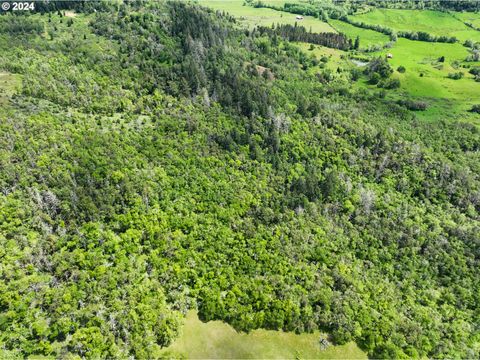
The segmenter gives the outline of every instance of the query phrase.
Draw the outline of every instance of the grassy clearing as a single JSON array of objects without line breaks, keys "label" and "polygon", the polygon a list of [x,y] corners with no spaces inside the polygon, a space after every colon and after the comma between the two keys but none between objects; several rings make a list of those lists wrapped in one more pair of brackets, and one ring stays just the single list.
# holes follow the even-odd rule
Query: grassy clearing
[{"label": "grassy clearing", "polygon": [[[395,69],[402,65],[408,70],[403,74],[396,73],[396,76],[400,78],[403,89],[413,96],[419,97],[446,98],[453,100],[459,100],[467,104],[467,106],[479,101],[480,87],[480,83],[475,82],[472,75],[468,74],[468,69],[455,66],[455,61],[466,57],[468,53],[465,47],[459,44],[429,43],[427,52],[423,42],[413,41],[405,39],[399,39],[395,47],[383,51],[384,56],[387,52],[392,54],[393,58],[389,60],[391,66]],[[461,80],[454,80],[447,78],[448,74],[455,72],[462,72],[466,75]],[[443,64],[437,60],[444,55],[446,59]]]},{"label": "grassy clearing", "polygon": [[[418,118],[433,121],[448,117],[478,123],[478,117],[467,112],[472,105],[480,102],[480,83],[474,81],[473,76],[468,74],[468,70],[456,65],[455,60],[464,59],[468,51],[462,45],[458,44],[429,43],[428,53],[425,48],[425,43],[400,38],[394,48],[382,51],[383,56],[388,52],[394,56],[388,61],[395,70],[401,65],[406,68],[406,72],[401,74],[396,71],[393,76],[399,78],[401,82],[401,89],[389,93],[391,98],[402,98],[406,96],[427,102],[429,106],[426,112],[417,112]],[[464,78],[457,80],[448,79],[448,74],[454,72],[464,72]],[[442,64],[438,60],[442,55],[447,59]]]},{"label": "grassy clearing", "polygon": [[[244,0],[199,0],[198,3],[204,6],[212,8],[212,9],[225,11],[239,19],[241,23],[251,28],[258,26],[270,26],[274,23],[277,24],[289,24],[293,25],[296,23],[303,26],[308,30],[319,33],[322,32],[335,32],[335,30],[328,24],[310,16],[305,16],[303,20],[296,20],[296,15],[286,12],[265,8],[254,8],[250,6],[244,6]],[[279,6],[284,2],[278,2]]]},{"label": "grassy clearing", "polygon": [[384,25],[399,31],[422,31],[439,36],[442,35],[455,36],[462,42],[468,39],[480,41],[480,32],[467,27],[463,22],[455,18],[452,14],[444,12],[428,10],[409,10],[387,9],[376,9],[367,13],[353,16],[354,19],[367,23]]},{"label": "grassy clearing", "polygon": [[363,29],[352,25],[343,21],[331,19],[329,22],[337,31],[345,34],[353,40],[358,36],[360,37],[360,48],[364,49],[370,46],[377,45],[383,45],[390,41],[389,36],[388,36],[379,32],[367,29]]},{"label": "grassy clearing", "polygon": [[298,358],[333,359],[366,359],[366,355],[353,343],[340,346],[330,346],[325,350],[321,350],[319,340],[322,334],[318,333],[297,335],[298,334],[264,330],[255,330],[248,334],[236,332],[231,326],[219,321],[213,321],[206,323],[200,322],[195,311],[190,311],[187,315],[181,336],[169,347],[165,349],[165,354],[171,357],[181,355],[193,359],[249,359],[254,358],[275,359]]},{"label": "grassy clearing", "polygon": [[8,103],[9,98],[14,94],[19,86],[20,86],[21,80],[20,76],[0,71],[0,105],[4,105],[4,104]]},{"label": "grassy clearing", "polygon": [[454,16],[464,22],[466,22],[470,23],[477,28],[480,28],[480,13],[466,12],[456,12],[458,13],[454,13]]}]

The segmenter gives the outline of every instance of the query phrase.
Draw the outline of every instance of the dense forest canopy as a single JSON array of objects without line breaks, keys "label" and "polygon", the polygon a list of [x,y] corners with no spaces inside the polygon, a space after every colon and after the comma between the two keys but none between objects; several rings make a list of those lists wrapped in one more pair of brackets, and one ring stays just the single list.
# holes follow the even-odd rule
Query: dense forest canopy
[{"label": "dense forest canopy", "polygon": [[[0,16],[0,72],[14,74],[21,84],[15,96],[0,95],[0,194],[0,356],[23,358],[32,355],[98,358],[126,357],[159,358],[162,348],[176,339],[184,312],[196,308],[203,320],[220,319],[245,332],[259,327],[306,333],[317,329],[331,333],[332,341],[339,344],[354,340],[373,358],[429,357],[436,358],[478,358],[480,354],[480,132],[476,125],[452,121],[421,122],[404,106],[383,99],[375,92],[351,87],[349,81],[334,80],[317,62],[275,31],[241,30],[230,16],[181,1],[45,3],[39,12]],[[392,71],[381,58],[366,69],[387,79]],[[75,10],[77,16],[65,16],[64,9]]]}]

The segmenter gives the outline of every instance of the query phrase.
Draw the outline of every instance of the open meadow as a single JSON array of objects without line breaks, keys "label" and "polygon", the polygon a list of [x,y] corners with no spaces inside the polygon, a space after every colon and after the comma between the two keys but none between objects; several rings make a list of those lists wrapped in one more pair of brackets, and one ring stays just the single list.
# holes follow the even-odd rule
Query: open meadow
[{"label": "open meadow", "polygon": [[389,36],[373,30],[366,29],[360,28],[343,21],[339,20],[332,19],[328,22],[338,31],[336,32],[345,33],[350,39],[354,40],[358,36],[360,39],[360,50],[367,48],[371,46],[382,46],[389,42],[390,40]]},{"label": "open meadow", "polygon": [[353,343],[337,346],[329,345],[322,349],[320,340],[327,337],[318,332],[299,334],[267,330],[255,330],[247,334],[236,332],[231,326],[220,321],[212,321],[205,323],[199,320],[196,311],[189,311],[187,315],[179,338],[169,347],[164,350],[166,356],[184,356],[189,359],[244,359],[248,358],[279,359],[291,358],[302,359],[367,359],[366,354]]},{"label": "open meadow", "polygon": [[256,8],[244,5],[244,0],[200,0],[198,4],[217,10],[225,11],[234,16],[240,21],[240,23],[252,28],[256,26],[270,26],[273,24],[288,24],[293,25],[296,23],[300,24],[313,32],[336,32],[328,23],[320,21],[310,16],[305,16],[301,22],[297,20],[295,15],[290,13],[275,10],[267,8]]},{"label": "open meadow", "polygon": [[450,13],[438,11],[425,10],[376,9],[366,13],[353,16],[351,17],[355,20],[364,22],[368,24],[383,25],[398,31],[421,31],[440,36],[444,35],[455,36],[459,41],[471,40],[480,41],[480,32],[472,29],[467,26],[461,21],[457,19]]}]

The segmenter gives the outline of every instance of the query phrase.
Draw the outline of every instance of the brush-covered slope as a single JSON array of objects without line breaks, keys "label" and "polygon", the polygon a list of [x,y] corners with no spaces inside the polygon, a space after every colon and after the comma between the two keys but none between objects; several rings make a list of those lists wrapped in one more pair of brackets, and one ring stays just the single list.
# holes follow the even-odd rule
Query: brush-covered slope
[{"label": "brush-covered slope", "polygon": [[336,344],[355,340],[369,355],[377,358],[416,357],[479,357],[480,134],[474,126],[450,122],[418,123],[412,114],[365,91],[353,91],[347,82],[331,81],[323,73],[312,71],[316,61],[275,36],[259,36],[258,32],[239,29],[231,18],[180,2],[101,3],[94,13],[91,4],[65,16],[56,12],[0,17],[0,72],[22,82],[14,96],[4,91],[0,117],[0,343],[2,357],[38,355],[97,358],[118,357],[155,358],[177,335],[183,313],[196,307],[202,320],[224,320],[239,330],[262,328],[300,332],[328,331]]}]

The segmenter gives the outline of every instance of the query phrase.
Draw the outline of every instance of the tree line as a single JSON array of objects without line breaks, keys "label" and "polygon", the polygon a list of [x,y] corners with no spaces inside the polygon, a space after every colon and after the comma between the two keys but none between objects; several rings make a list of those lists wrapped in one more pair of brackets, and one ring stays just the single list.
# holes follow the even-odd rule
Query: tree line
[{"label": "tree line", "polygon": [[315,33],[307,31],[304,26],[285,24],[278,24],[271,27],[267,27],[261,26],[257,28],[260,34],[265,34],[271,37],[275,34],[285,40],[292,41],[297,41],[309,43],[337,49],[346,50],[352,49],[354,45],[351,40],[347,38],[345,34],[328,32],[322,33]]}]

